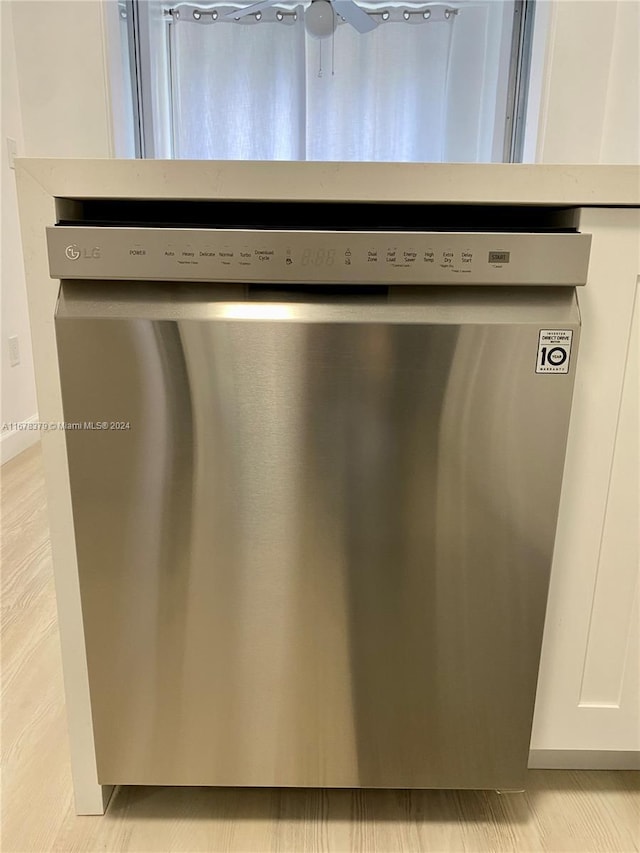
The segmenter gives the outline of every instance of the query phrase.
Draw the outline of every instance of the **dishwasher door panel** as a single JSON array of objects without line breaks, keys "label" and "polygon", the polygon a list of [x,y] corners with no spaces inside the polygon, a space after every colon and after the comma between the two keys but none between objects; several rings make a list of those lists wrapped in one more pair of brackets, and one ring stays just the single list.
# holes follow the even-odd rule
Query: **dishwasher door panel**
[{"label": "dishwasher door panel", "polygon": [[74,299],[74,287],[68,287],[56,323],[98,772],[102,784],[415,787],[522,787],[526,764],[574,374],[535,374],[539,331],[562,318],[578,339],[576,308],[549,309],[547,323],[514,321],[499,305],[492,321],[437,322],[440,313],[417,294],[412,314],[399,322],[384,304],[371,315],[354,304],[336,323],[304,316],[304,298],[217,303],[186,314],[169,302],[149,311]]}]

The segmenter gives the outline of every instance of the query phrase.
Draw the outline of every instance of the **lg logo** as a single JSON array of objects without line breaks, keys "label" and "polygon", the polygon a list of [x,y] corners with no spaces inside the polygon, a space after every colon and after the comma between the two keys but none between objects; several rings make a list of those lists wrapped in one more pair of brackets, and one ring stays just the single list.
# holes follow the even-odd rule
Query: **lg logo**
[{"label": "lg logo", "polygon": [[98,247],[80,249],[76,244],[72,244],[66,247],[65,252],[66,257],[70,260],[75,261],[81,258],[86,259],[98,259],[101,257],[100,248]]}]

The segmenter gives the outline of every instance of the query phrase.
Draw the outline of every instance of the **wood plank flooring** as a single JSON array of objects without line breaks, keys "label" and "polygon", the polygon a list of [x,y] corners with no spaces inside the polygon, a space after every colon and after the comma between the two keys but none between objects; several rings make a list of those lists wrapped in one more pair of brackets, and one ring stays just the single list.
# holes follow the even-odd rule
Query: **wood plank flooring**
[{"label": "wood plank flooring", "polygon": [[640,850],[640,773],[616,771],[531,771],[527,793],[502,795],[492,792],[307,791],[303,790],[175,788],[117,788],[105,817],[78,817],[74,814],[53,584],[40,449],[36,445],[2,467],[2,815],[0,845],[3,853],[65,851],[150,851],[209,851],[279,851],[361,851],[365,853],[391,853],[395,851],[550,851],[554,853],[600,851],[627,853]]}]

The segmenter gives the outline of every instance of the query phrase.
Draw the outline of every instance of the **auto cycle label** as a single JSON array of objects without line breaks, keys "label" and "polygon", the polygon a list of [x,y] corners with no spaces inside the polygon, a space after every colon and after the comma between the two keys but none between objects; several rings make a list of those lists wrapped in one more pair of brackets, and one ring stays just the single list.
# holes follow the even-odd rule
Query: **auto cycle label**
[{"label": "auto cycle label", "polygon": [[569,370],[573,330],[540,330],[539,336],[536,367],[536,373],[556,373],[567,374]]}]

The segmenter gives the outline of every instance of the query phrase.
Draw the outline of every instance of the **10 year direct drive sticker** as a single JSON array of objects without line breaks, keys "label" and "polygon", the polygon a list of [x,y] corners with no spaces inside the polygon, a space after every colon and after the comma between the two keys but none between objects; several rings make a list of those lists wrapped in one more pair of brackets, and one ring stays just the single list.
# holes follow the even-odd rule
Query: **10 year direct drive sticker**
[{"label": "10 year direct drive sticker", "polygon": [[573,330],[540,330],[539,336],[536,369],[536,373],[557,373],[564,374],[568,373],[570,360]]}]

